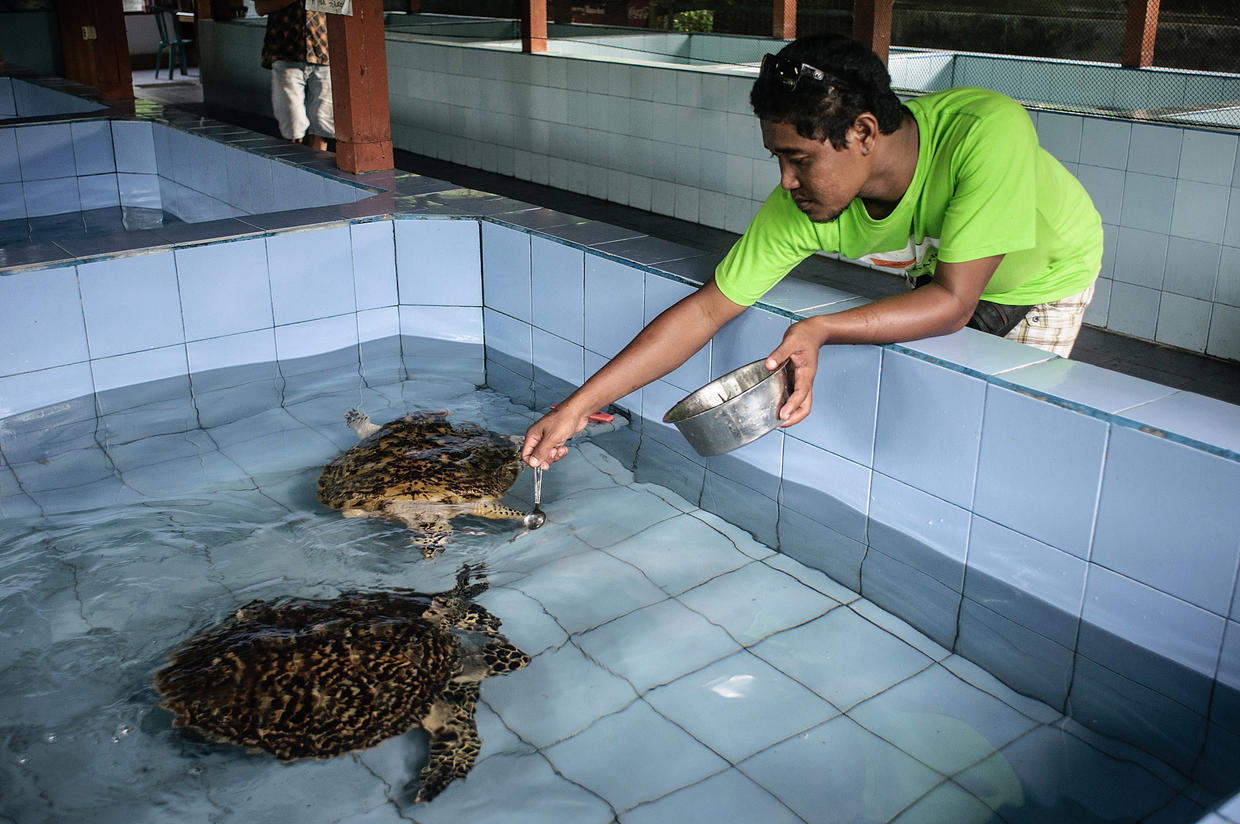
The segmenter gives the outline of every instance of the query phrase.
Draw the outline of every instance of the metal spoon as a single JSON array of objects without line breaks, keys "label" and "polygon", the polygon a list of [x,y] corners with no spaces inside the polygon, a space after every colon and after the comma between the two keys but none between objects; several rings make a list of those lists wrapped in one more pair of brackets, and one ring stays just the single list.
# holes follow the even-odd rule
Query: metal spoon
[{"label": "metal spoon", "polygon": [[540,467],[534,467],[534,503],[533,510],[524,517],[524,524],[526,528],[532,530],[537,529],[544,525],[546,521],[546,513],[540,508],[541,494],[542,470]]}]

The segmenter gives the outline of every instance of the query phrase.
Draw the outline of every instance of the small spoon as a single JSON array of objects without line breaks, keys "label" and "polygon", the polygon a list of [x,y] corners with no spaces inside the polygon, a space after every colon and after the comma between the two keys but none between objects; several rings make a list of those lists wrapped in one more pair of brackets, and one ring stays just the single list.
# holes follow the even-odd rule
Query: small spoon
[{"label": "small spoon", "polygon": [[534,530],[539,528],[545,524],[546,520],[546,514],[540,507],[541,493],[542,471],[541,467],[534,467],[534,503],[533,510],[524,517],[524,524],[527,529]]}]

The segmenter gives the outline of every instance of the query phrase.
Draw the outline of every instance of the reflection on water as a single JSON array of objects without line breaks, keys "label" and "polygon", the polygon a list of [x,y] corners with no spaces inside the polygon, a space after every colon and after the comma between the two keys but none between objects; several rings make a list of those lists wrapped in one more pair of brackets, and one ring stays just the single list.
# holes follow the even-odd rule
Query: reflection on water
[{"label": "reflection on water", "polygon": [[[314,487],[322,465],[357,441],[341,417],[352,406],[385,420],[410,410],[444,408],[497,432],[523,433],[534,413],[485,388],[481,349],[465,347],[357,364],[356,356],[244,369],[140,386],[79,403],[0,421],[0,809],[6,820],[326,822],[342,820],[443,822],[890,821],[1041,821],[1196,820],[1210,801],[1175,771],[1136,749],[1115,743],[1016,693],[855,594],[659,486],[641,482],[597,443],[585,439],[543,477],[544,528],[529,532],[514,522],[462,517],[441,556],[423,561],[402,525],[376,519],[347,519],[317,502]],[[533,659],[521,670],[483,681],[475,715],[482,746],[473,770],[428,804],[414,805],[404,789],[428,757],[425,735],[415,730],[356,754],[283,764],[272,756],[190,739],[174,728],[151,681],[171,650],[249,602],[291,598],[332,599],[349,590],[450,591],[462,564],[486,564],[489,587],[476,601],[503,621],[503,635]],[[534,477],[523,472],[504,500],[528,511]]]}]

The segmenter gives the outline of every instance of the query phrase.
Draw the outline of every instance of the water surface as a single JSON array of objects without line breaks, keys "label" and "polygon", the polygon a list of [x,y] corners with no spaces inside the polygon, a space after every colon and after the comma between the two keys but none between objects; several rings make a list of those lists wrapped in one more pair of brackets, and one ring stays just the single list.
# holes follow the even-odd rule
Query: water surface
[{"label": "water surface", "polygon": [[[461,518],[444,553],[425,562],[399,525],[376,519],[346,519],[316,502],[315,485],[321,465],[356,441],[342,415],[356,405],[381,421],[415,409],[442,409],[500,432],[522,433],[534,413],[487,388],[480,347],[406,347],[406,355],[364,360],[349,351],[293,364],[264,365],[133,387],[0,422],[0,821],[487,822],[557,824],[677,822],[993,822],[1196,821],[1207,802],[1180,774],[1139,750],[1104,738],[1004,685],[827,577],[780,554],[662,487],[642,482],[603,447],[624,430],[581,440],[544,478],[545,528],[529,533],[512,522]],[[330,761],[281,764],[271,756],[195,742],[171,727],[151,682],[172,648],[254,598],[330,597],[349,589],[447,590],[462,562],[486,564],[491,588],[478,599],[504,622],[503,634],[534,658],[524,670],[484,681],[477,717],[484,748],[472,773],[425,806],[411,802],[426,746],[420,731]],[[531,504],[532,474],[526,471],[505,500],[524,509]]]}]

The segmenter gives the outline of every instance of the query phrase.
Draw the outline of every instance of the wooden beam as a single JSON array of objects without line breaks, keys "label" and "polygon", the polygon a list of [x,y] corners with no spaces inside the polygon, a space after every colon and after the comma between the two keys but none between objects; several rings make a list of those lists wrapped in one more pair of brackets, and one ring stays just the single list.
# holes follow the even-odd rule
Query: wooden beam
[{"label": "wooden beam", "polygon": [[98,89],[104,100],[133,100],[132,75],[122,3],[118,0],[55,0],[55,9],[66,78]]},{"label": "wooden beam", "polygon": [[93,16],[87,4],[65,0],[56,0],[55,5],[56,18],[60,39],[65,78],[93,87],[96,82],[96,75],[93,46],[83,29],[94,26]]},{"label": "wooden beam", "polygon": [[132,73],[123,5],[119,0],[94,0],[95,15],[98,38],[95,42],[96,86],[104,100],[134,100]]},{"label": "wooden beam", "polygon": [[1160,0],[1128,0],[1127,21],[1121,62],[1124,67],[1148,67],[1153,65],[1155,38],[1158,23]]},{"label": "wooden beam", "polygon": [[891,42],[892,4],[894,0],[854,0],[854,12],[853,35],[854,39],[866,45],[874,51],[884,63],[887,63]]},{"label": "wooden beam", "polygon": [[521,7],[522,19],[521,23],[522,47],[524,53],[544,53],[547,49],[547,0],[523,0]]},{"label": "wooden beam", "polygon": [[352,16],[327,14],[327,23],[336,135],[337,166],[344,172],[355,173],[394,169],[382,0],[352,0]]},{"label": "wooden beam", "polygon": [[791,40],[796,38],[797,0],[773,0],[773,37],[777,39]]}]

